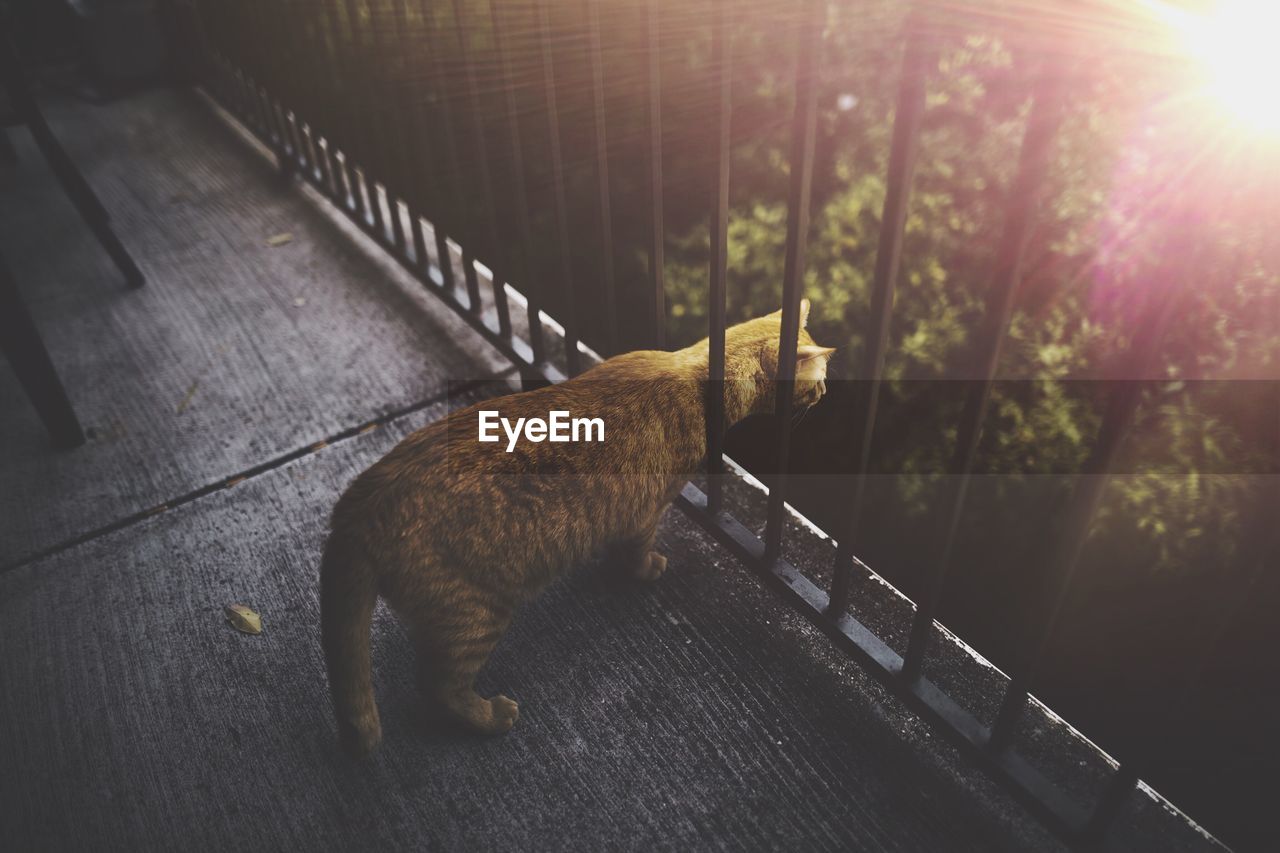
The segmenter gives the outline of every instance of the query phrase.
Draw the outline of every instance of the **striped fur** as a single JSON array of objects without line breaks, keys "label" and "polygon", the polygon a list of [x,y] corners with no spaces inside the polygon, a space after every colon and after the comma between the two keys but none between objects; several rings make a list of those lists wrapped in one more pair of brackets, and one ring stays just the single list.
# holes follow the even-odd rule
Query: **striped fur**
[{"label": "striped fur", "polygon": [[[518,720],[517,704],[503,695],[484,700],[473,690],[474,681],[519,606],[557,576],[608,547],[624,570],[643,579],[657,579],[667,562],[652,546],[660,517],[705,456],[704,403],[708,349],[706,340],[678,352],[639,351],[615,357],[562,384],[508,396],[455,412],[411,435],[354,481],[337,502],[321,564],[322,641],[341,740],[348,752],[364,756],[379,744],[381,731],[370,674],[370,622],[379,595],[408,627],[416,647],[418,677],[429,708],[486,735],[504,733]],[[781,317],[776,313],[729,328],[726,337],[726,422],[731,424],[751,413],[772,410]],[[478,409],[498,409],[504,417],[545,417],[551,409],[605,419],[605,441],[597,444],[521,443],[509,454],[504,443],[478,442]],[[825,391],[826,362],[832,350],[816,346],[802,327],[796,394],[799,405],[813,405]],[[809,312],[807,299],[802,306],[802,326]]]}]

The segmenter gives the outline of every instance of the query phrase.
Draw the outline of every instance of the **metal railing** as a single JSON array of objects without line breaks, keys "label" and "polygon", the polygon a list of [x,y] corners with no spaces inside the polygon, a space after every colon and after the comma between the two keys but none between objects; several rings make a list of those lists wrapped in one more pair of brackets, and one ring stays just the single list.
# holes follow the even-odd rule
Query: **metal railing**
[{"label": "metal railing", "polygon": [[[282,171],[307,179],[516,365],[528,381],[558,382],[584,369],[582,283],[573,276],[558,98],[562,91],[551,47],[555,38],[546,0],[512,3],[489,0],[486,15],[461,0],[200,0],[175,6],[190,73],[274,149]],[[862,418],[851,431],[857,470],[838,542],[829,591],[820,588],[782,556],[793,402],[791,393],[777,394],[778,475],[771,484],[763,539],[723,510],[723,435],[727,256],[733,71],[728,48],[733,11],[728,0],[719,0],[711,27],[709,92],[715,115],[711,162],[709,299],[710,377],[707,405],[708,491],[687,485],[677,504],[906,702],[1007,785],[1055,830],[1076,841],[1100,840],[1138,782],[1140,767],[1122,763],[1090,809],[1083,809],[1019,753],[1016,733],[1120,444],[1140,400],[1138,386],[1122,383],[1105,409],[1102,427],[1073,493],[1057,540],[1046,548],[1051,590],[1033,640],[1012,674],[993,725],[988,726],[923,675],[949,568],[1028,245],[1063,108],[1063,86],[1052,72],[1038,80],[1007,205],[975,364],[978,375],[963,409],[949,478],[946,533],[927,571],[905,653],[901,655],[848,612],[876,418],[928,77],[938,58],[925,13],[910,17],[899,82],[864,357],[858,371]],[[823,2],[798,0],[779,384],[793,383],[813,175]],[[585,25],[594,190],[600,223],[597,257],[604,322],[592,327],[592,345],[606,356],[620,351],[618,313],[601,0],[585,0]],[[649,2],[644,42],[647,95],[645,176],[651,228],[646,296],[655,348],[664,346],[662,105],[658,16]],[[527,188],[532,128],[542,137],[535,146],[548,179],[546,207],[558,261],[551,291],[529,267],[534,239]],[[1137,376],[1152,362],[1179,298],[1174,294],[1152,309],[1130,351]],[[535,48],[534,77],[517,79],[511,56],[510,10],[515,6],[531,24],[514,33]],[[393,54],[415,66],[377,77],[368,58]],[[543,114],[530,117],[515,95],[521,85],[539,90]],[[556,316],[564,330],[561,353],[543,328],[545,316]],[[479,100],[499,102],[501,122],[485,124]],[[515,287],[527,298],[523,319],[512,313]],[[490,165],[500,148],[505,174],[495,176]],[[486,61],[475,60],[479,33]]]}]

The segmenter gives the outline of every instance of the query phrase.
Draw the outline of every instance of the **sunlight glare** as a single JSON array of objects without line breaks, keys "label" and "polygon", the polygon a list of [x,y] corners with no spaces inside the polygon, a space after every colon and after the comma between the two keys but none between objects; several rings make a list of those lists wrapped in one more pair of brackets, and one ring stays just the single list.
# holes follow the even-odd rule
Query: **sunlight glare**
[{"label": "sunlight glare", "polygon": [[1182,15],[1179,28],[1190,50],[1203,67],[1208,93],[1242,123],[1258,131],[1280,136],[1280,0],[1223,0],[1206,16]]}]

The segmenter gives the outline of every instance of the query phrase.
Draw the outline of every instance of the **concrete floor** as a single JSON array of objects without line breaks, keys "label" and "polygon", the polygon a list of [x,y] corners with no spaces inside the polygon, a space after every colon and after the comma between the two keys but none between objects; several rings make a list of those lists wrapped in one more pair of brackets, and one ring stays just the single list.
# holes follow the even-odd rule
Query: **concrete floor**
[{"label": "concrete floor", "polygon": [[[968,765],[677,513],[661,532],[671,568],[657,585],[620,582],[596,565],[555,586],[521,614],[482,676],[482,690],[507,692],[521,702],[521,721],[508,737],[483,741],[417,723],[407,639],[382,610],[375,625],[375,673],[385,729],[384,747],[368,763],[350,763],[336,749],[319,649],[316,562],[328,511],[344,485],[404,435],[448,411],[449,381],[490,378],[509,366],[300,188],[280,189],[268,164],[191,93],[158,90],[103,107],[52,102],[49,115],[151,281],[145,290],[126,293],[25,139],[17,136],[21,168],[0,176],[0,242],[93,440],[69,454],[53,454],[9,371],[0,371],[0,781],[0,835],[12,849],[215,848],[616,849],[1043,850],[1060,845],[1005,793]],[[1147,803],[1142,819],[1161,828],[1125,846],[1162,850],[1211,848],[1183,821]],[[261,636],[237,634],[223,622],[222,606],[239,601],[263,613]],[[489,381],[470,393],[498,393],[503,384]],[[275,248],[267,240],[283,232],[293,239]]]},{"label": "concrete floor", "polygon": [[[435,298],[420,292],[394,264],[379,265],[346,228],[294,190],[281,187],[269,163],[254,155],[198,96],[168,91],[97,107],[55,107],[52,112],[60,138],[111,212],[115,228],[150,280],[145,289],[128,291],[23,132],[9,131],[19,151],[20,168],[1,174],[0,245],[91,440],[87,446],[63,455],[45,453],[46,436],[10,371],[0,371],[0,428],[6,452],[0,466],[4,481],[22,485],[0,493],[0,567],[350,428],[442,394],[450,381],[465,381],[511,367]],[[269,245],[276,235],[292,235],[280,246]]]}]

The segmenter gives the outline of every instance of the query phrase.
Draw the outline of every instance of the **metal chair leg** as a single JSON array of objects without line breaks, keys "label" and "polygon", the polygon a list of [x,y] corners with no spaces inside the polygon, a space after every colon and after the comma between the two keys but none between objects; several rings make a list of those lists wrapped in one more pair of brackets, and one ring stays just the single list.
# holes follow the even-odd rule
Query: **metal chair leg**
[{"label": "metal chair leg", "polygon": [[140,287],[145,280],[141,271],[110,227],[108,213],[49,127],[26,85],[15,51],[7,38],[0,38],[0,71],[20,121],[26,124],[36,143],[73,203],[100,243],[124,276],[129,287]]},{"label": "metal chair leg", "polygon": [[61,450],[76,447],[86,442],[83,431],[31,317],[5,264],[0,258],[0,346],[15,371],[22,386],[51,436],[54,446]]}]

